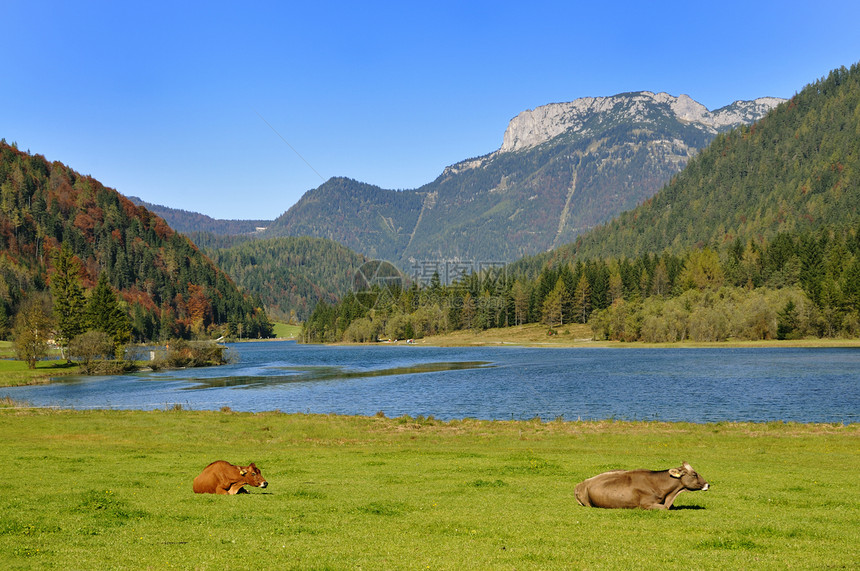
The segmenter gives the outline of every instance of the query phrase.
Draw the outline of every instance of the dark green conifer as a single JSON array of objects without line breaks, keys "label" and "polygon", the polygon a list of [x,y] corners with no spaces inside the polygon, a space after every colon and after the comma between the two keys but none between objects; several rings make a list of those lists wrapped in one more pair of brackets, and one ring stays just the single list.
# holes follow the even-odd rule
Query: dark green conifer
[{"label": "dark green conifer", "polygon": [[57,331],[56,340],[64,352],[71,340],[87,329],[85,312],[86,301],[79,275],[80,266],[68,245],[64,244],[56,253],[54,259],[54,272],[50,279],[50,288],[53,301],[53,312],[56,322]]}]

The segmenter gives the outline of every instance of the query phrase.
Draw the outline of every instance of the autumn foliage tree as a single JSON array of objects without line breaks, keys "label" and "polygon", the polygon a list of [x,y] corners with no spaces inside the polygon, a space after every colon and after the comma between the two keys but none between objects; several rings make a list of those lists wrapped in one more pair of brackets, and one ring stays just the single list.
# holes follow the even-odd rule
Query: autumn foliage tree
[{"label": "autumn foliage tree", "polygon": [[14,329],[14,346],[17,358],[27,362],[28,368],[35,369],[37,361],[45,357],[49,350],[48,341],[52,334],[53,323],[48,309],[49,301],[44,295],[34,294],[25,299],[16,317]]}]

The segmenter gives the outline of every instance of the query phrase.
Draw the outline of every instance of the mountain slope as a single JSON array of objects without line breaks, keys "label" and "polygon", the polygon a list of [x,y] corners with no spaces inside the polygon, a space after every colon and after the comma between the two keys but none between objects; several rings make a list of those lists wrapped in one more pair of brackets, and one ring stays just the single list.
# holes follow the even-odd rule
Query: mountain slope
[{"label": "mountain slope", "polygon": [[511,121],[499,151],[450,166],[434,181],[416,190],[391,191],[345,179],[334,179],[311,191],[269,227],[267,235],[309,235],[330,238],[368,256],[389,259],[407,268],[413,260],[453,260],[509,261],[569,242],[580,234],[649,198],[720,132],[759,118],[781,100],[770,98],[735,103],[712,113],[688,97],[641,92],[548,105],[522,113]]},{"label": "mountain slope", "polygon": [[396,259],[409,243],[411,232],[418,219],[423,197],[417,192],[387,190],[351,179],[335,177],[317,188],[309,191],[292,207],[273,222],[264,234],[269,237],[278,236],[310,236],[330,239],[372,258]]},{"label": "mountain slope", "polygon": [[857,63],[849,69],[841,68],[809,86],[754,125],[720,136],[661,191],[646,203],[579,239],[576,244],[562,249],[558,255],[603,256],[636,256],[645,252],[658,252],[668,248],[676,250],[710,244],[716,245],[739,239],[743,241],[768,239],[781,232],[799,232],[860,225],[860,67]]},{"label": "mountain slope", "polygon": [[230,275],[233,280],[263,302],[268,312],[276,318],[288,321],[294,319],[305,320],[320,300],[332,305],[350,289],[356,271],[366,259],[337,243],[326,239],[303,237],[283,237],[249,241],[230,248],[205,250],[217,265]]},{"label": "mountain slope", "polygon": [[148,203],[135,196],[128,196],[129,200],[136,205],[141,206],[163,218],[173,229],[184,234],[189,234],[195,232],[206,232],[214,234],[227,236],[231,235],[252,234],[269,225],[272,220],[235,220],[215,219],[204,214]]},{"label": "mountain slope", "polygon": [[162,219],[89,176],[82,175],[59,162],[49,163],[44,157],[18,151],[3,140],[0,144],[0,313],[12,315],[25,294],[47,289],[53,269],[53,255],[62,243],[69,246],[81,265],[80,277],[84,287],[93,288],[101,272],[106,273],[112,286],[120,292],[131,314],[135,340],[211,334],[229,322],[244,323],[246,332],[264,334],[269,321],[250,298],[240,293],[232,281],[195,247],[188,239],[172,230]]}]

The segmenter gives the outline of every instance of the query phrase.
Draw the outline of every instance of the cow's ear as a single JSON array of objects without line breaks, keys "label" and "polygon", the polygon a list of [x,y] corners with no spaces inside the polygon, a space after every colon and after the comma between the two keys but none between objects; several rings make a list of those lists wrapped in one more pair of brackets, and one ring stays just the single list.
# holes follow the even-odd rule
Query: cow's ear
[{"label": "cow's ear", "polygon": [[241,476],[245,476],[247,474],[247,470],[245,468],[241,468],[240,470],[240,474]]},{"label": "cow's ear", "polygon": [[676,468],[673,468],[668,470],[669,475],[674,478],[679,478],[683,475],[682,474],[680,470]]}]

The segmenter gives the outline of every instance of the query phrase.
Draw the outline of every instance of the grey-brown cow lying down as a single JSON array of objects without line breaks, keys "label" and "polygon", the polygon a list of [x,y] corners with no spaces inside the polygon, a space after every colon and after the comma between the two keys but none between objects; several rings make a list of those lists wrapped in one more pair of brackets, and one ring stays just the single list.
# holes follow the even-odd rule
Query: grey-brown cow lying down
[{"label": "grey-brown cow lying down", "polygon": [[619,470],[603,473],[580,482],[575,489],[575,496],[580,505],[592,507],[615,508],[670,509],[677,495],[684,491],[708,490],[709,484],[685,461],[681,467],[662,471],[636,470],[629,471]]},{"label": "grey-brown cow lying down", "polygon": [[233,495],[240,493],[249,493],[244,488],[245,484],[263,488],[267,488],[267,481],[262,477],[260,469],[253,463],[247,466],[237,466],[224,461],[215,461],[208,465],[193,481],[193,492],[198,493],[208,493]]}]

